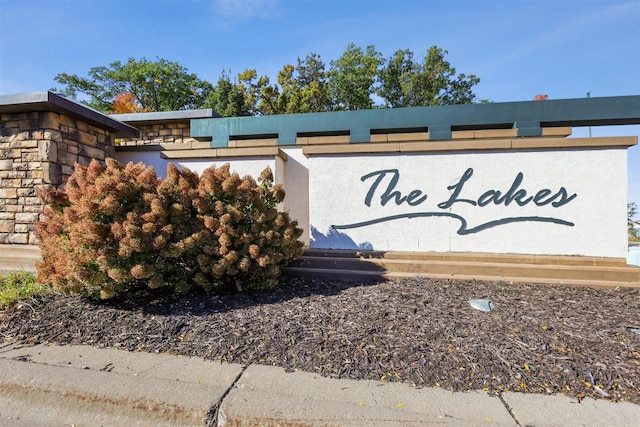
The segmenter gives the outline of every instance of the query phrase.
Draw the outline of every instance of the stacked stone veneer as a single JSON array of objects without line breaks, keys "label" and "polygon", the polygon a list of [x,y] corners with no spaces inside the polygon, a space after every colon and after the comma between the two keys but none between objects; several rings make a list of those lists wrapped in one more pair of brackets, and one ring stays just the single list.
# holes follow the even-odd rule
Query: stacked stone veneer
[{"label": "stacked stone veneer", "polygon": [[88,165],[91,159],[103,160],[107,157],[112,157],[114,153],[113,136],[110,132],[64,114],[53,112],[2,113],[0,119],[0,243],[25,244],[36,244],[37,240],[34,233],[35,224],[39,219],[42,207],[35,191],[45,185],[62,186],[73,172],[75,163]]},{"label": "stacked stone veneer", "polygon": [[116,141],[117,144],[123,146],[130,146],[145,145],[173,143],[178,144],[198,141],[194,138],[190,137],[190,123],[186,122],[153,124],[144,124],[132,123],[140,132],[139,138],[121,138]]}]

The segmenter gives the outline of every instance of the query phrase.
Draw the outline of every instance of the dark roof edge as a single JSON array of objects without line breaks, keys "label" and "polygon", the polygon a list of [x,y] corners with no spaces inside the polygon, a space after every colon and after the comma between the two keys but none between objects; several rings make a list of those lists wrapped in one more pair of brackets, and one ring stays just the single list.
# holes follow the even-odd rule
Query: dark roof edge
[{"label": "dark roof edge", "polygon": [[200,109],[198,110],[186,110],[159,112],[128,113],[126,114],[115,114],[108,116],[114,119],[126,123],[137,124],[141,123],[187,121],[194,119],[217,118],[222,117],[212,109]]},{"label": "dark roof edge", "polygon": [[49,111],[66,113],[113,132],[119,136],[137,136],[139,133],[137,129],[130,125],[123,123],[85,105],[49,91],[36,92],[7,95],[0,95],[0,112],[5,111],[9,112],[32,111]]}]

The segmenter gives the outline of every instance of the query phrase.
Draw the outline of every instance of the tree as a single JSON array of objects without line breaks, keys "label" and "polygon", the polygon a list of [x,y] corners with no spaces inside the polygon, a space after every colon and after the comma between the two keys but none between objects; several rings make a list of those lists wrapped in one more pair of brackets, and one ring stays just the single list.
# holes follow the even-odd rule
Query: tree
[{"label": "tree", "polygon": [[211,108],[223,117],[230,117],[247,116],[251,115],[251,109],[247,108],[247,103],[245,99],[245,93],[242,87],[238,84],[237,80],[232,82],[227,71],[223,70],[222,74],[218,80],[217,85],[213,87],[207,99],[206,106]]},{"label": "tree", "polygon": [[398,50],[386,61],[373,45],[363,49],[351,43],[337,60],[331,61],[328,72],[320,56],[314,51],[302,59],[298,56],[296,65],[286,64],[278,74],[276,83],[272,84],[267,76],[259,76],[256,69],[246,69],[231,79],[229,70],[224,69],[215,86],[199,78],[177,63],[158,58],[154,61],[129,59],[125,64],[117,61],[109,65],[91,68],[86,78],[62,73],[55,77],[56,81],[64,85],[63,94],[105,113],[123,113],[149,111],[167,111],[202,108],[211,108],[224,117],[320,112],[380,108],[411,107],[471,103],[476,98],[472,88],[481,80],[474,75],[457,74],[455,69],[445,58],[447,51],[435,46],[430,47],[422,61],[416,61],[411,50]]},{"label": "tree", "polygon": [[145,110],[137,104],[134,96],[130,92],[126,92],[117,95],[112,103],[113,112],[117,114],[131,113],[135,113],[144,112]]},{"label": "tree", "polygon": [[244,110],[251,115],[263,115],[278,114],[275,102],[279,95],[279,88],[274,85],[270,85],[270,79],[266,76],[258,76],[256,69],[247,69],[237,75],[238,89],[243,93],[244,101]]},{"label": "tree", "polygon": [[351,43],[339,59],[331,62],[331,68],[329,72],[329,82],[334,100],[334,109],[341,110],[357,110],[373,108],[374,102],[371,96],[374,92],[374,86],[379,66],[383,61],[381,54],[375,50],[375,46],[367,46],[365,51]]},{"label": "tree", "polygon": [[212,87],[210,83],[200,79],[178,63],[159,58],[155,61],[149,61],[144,58],[137,60],[131,58],[124,64],[119,61],[113,62],[108,67],[102,66],[90,68],[88,78],[62,73],[55,76],[55,81],[66,86],[61,93],[74,99],[80,100],[81,94],[86,98],[81,100],[91,107],[106,113],[114,112],[114,102],[118,95],[129,94],[133,97],[136,107],[146,111],[171,111],[202,108]]},{"label": "tree", "polygon": [[635,202],[630,202],[632,203],[628,203],[628,233],[629,237],[638,238],[638,231],[637,226],[640,225],[640,221],[634,219],[637,213],[637,206]]},{"label": "tree", "polygon": [[379,77],[380,86],[376,93],[385,100],[385,106],[390,107],[407,107],[416,104],[411,98],[414,93],[414,87],[416,83],[414,77],[418,71],[419,64],[413,62],[413,53],[409,50],[397,50],[395,54],[386,61],[379,73]]},{"label": "tree", "polygon": [[432,45],[428,50],[422,62],[415,62],[413,58],[413,52],[409,50],[399,50],[383,63],[378,74],[379,85],[376,92],[384,101],[384,107],[405,107],[430,106],[471,103],[475,98],[472,88],[481,80],[474,75],[456,74],[456,70],[445,58],[447,51]]},{"label": "tree", "polygon": [[285,76],[284,69],[279,77],[279,82],[283,88],[283,95],[287,97],[288,113],[298,112],[303,113],[332,111],[334,106],[331,95],[329,83],[329,76],[325,69],[325,65],[320,56],[313,52],[306,56],[304,60],[297,58],[297,65],[295,68],[296,76],[293,75],[293,67],[289,65],[286,69],[292,71]]},{"label": "tree", "polygon": [[332,111],[333,105],[328,83],[328,76],[324,69],[324,64],[317,54],[311,53],[303,60],[297,58],[297,67],[287,63],[278,74],[278,86],[265,85],[261,90],[262,107],[270,107],[262,109],[265,114],[279,114],[302,113]]},{"label": "tree", "polygon": [[222,74],[218,80],[217,85],[213,87],[207,98],[206,106],[213,109],[224,117],[280,114],[284,112],[278,106],[280,91],[277,85],[271,85],[268,76],[258,76],[256,69],[246,69],[235,77],[232,82],[229,76],[230,71],[223,70]]},{"label": "tree", "polygon": [[278,74],[278,83],[281,89],[277,93],[271,93],[276,96],[272,102],[275,114],[279,114],[296,113],[301,112],[304,107],[302,104],[301,88],[297,84],[295,78],[293,77],[294,71],[294,66],[287,63]]}]

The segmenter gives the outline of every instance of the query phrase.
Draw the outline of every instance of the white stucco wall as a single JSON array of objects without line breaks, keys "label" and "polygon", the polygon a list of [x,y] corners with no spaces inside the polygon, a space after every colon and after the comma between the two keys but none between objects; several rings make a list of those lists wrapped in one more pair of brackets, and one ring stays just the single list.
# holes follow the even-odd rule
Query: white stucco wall
[{"label": "white stucco wall", "polygon": [[[627,176],[626,148],[615,149],[489,152],[430,154],[347,155],[314,155],[309,160],[309,219],[311,230],[311,247],[334,248],[355,248],[396,251],[470,252],[625,257],[627,250],[626,210]],[[487,193],[484,200],[486,206],[478,206],[478,199],[489,190],[499,191],[503,197],[511,189],[510,202],[494,193]],[[457,201],[448,206],[444,205],[456,190],[456,183],[460,191],[457,198],[474,202]],[[397,183],[389,189],[394,174],[397,169]],[[555,202],[561,202],[556,208],[549,201],[556,194]],[[513,184],[520,172],[523,176],[519,184]],[[366,221],[379,222],[367,225],[353,226]],[[414,194],[399,204],[395,202],[410,194]],[[382,197],[388,188],[386,204]],[[499,203],[490,199],[495,194]],[[370,207],[366,205],[368,194]]]},{"label": "white stucco wall", "polygon": [[284,209],[288,211],[291,217],[297,220],[299,225],[303,229],[303,233],[300,239],[307,247],[309,244],[309,159],[302,152],[302,147],[286,147],[282,150],[287,154],[288,158],[283,167],[284,175],[284,186],[286,193],[284,204]]},{"label": "white stucco wall", "polygon": [[164,178],[165,177],[168,164],[167,160],[160,157],[160,151],[116,151],[114,157],[117,160],[122,164],[125,165],[130,162],[137,163],[142,163],[148,166],[153,166],[157,176]]},{"label": "white stucco wall", "polygon": [[169,162],[173,163],[181,167],[186,167],[192,171],[200,174],[207,168],[213,165],[220,166],[229,163],[231,172],[237,172],[240,176],[249,175],[257,179],[260,174],[267,166],[271,168],[274,174],[274,182],[282,182],[283,176],[283,170],[282,161],[280,158],[248,157],[218,158],[180,159],[173,159],[170,161],[160,157],[160,151],[117,151],[115,157],[120,163],[125,164],[131,161],[135,163],[141,162],[147,165],[153,166],[158,176],[163,178],[166,177],[166,170]]},{"label": "white stucco wall", "polygon": [[[286,196],[283,206],[305,231],[301,239],[311,247],[321,248],[402,251],[466,252],[596,256],[622,258],[627,254],[626,206],[627,182],[627,153],[625,148],[533,151],[436,153],[361,155],[302,155],[302,147],[283,147],[288,158],[286,162],[277,157],[171,160],[199,173],[211,165],[230,163],[232,171],[257,177],[267,165],[274,171],[275,182],[284,183]],[[160,157],[160,152],[123,152],[116,152],[116,158],[123,163],[131,161],[153,165],[159,176],[165,176],[168,161]],[[450,200],[457,187],[459,191],[456,200],[448,206],[442,204]],[[486,206],[478,206],[478,201],[484,193]],[[521,172],[521,183],[514,183]],[[561,202],[554,207],[551,201]]]},{"label": "white stucco wall", "polygon": [[207,168],[213,165],[219,167],[225,164],[230,163],[230,172],[235,172],[241,176],[250,175],[256,180],[266,167],[270,167],[273,173],[275,182],[278,182],[278,172],[281,168],[274,158],[257,158],[240,157],[236,158],[221,158],[199,159],[182,159],[174,161],[181,167],[185,167],[192,171],[201,175]]}]

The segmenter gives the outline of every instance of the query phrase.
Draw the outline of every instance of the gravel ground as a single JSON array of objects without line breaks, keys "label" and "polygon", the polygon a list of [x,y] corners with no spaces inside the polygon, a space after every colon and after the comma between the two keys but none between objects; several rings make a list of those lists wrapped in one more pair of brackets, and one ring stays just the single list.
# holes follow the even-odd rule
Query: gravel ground
[{"label": "gravel ground", "polygon": [[[155,296],[136,301],[118,300],[97,303],[77,297],[54,295],[43,300],[20,303],[0,313],[0,340],[6,342],[77,344],[196,356],[214,360],[245,364],[256,363],[312,372],[331,377],[405,382],[420,387],[439,387],[457,391],[478,389],[497,394],[506,390],[549,394],[561,393],[581,400],[585,396],[640,404],[640,289],[601,289],[492,282],[441,280],[412,278],[368,284],[287,279],[270,292],[220,296]],[[471,308],[468,299],[490,298],[496,307],[489,313]]]}]

